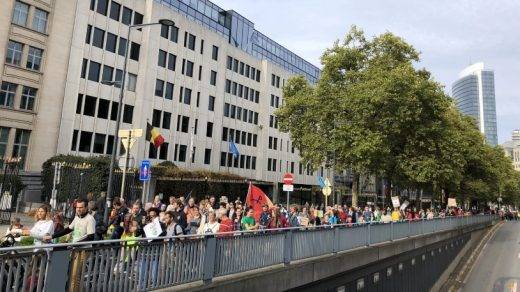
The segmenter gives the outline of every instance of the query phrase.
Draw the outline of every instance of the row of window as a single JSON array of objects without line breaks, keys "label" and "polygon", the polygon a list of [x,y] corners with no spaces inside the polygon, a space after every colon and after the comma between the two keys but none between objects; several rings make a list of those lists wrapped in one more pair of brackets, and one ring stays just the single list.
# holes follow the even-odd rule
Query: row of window
[{"label": "row of window", "polygon": [[28,18],[30,7],[28,4],[18,1],[16,1],[14,7],[12,19],[12,23],[29,28],[41,33],[46,33],[47,29],[48,17],[49,13],[47,11],[34,7],[34,11],[32,20],[29,27]]},{"label": "row of window", "polygon": [[280,97],[276,96],[272,94],[271,95],[270,106],[272,107],[279,108],[280,102]]},{"label": "row of window", "polygon": [[232,119],[236,119],[240,121],[247,122],[253,124],[258,125],[259,114],[258,113],[248,109],[237,106],[228,103],[224,103],[224,116]]},{"label": "row of window", "polygon": [[103,0],[91,0],[90,5],[90,10],[95,11],[105,16],[108,16],[112,19],[116,21],[121,22],[126,25],[139,25],[143,23],[143,15],[127,7],[123,6],[115,1]]},{"label": "row of window", "polygon": [[[14,103],[17,92],[19,85],[14,83],[7,82],[3,81],[1,85],[0,90],[0,106],[14,108]],[[19,105],[19,109],[34,111],[35,106],[37,92],[38,89],[27,86],[21,86],[22,88],[21,97]]]},{"label": "row of window", "polygon": [[[95,117],[103,119],[109,119],[116,122],[119,108],[119,103],[105,99],[82,94],[78,94],[76,108],[76,114],[81,114],[87,116]],[[132,124],[133,118],[134,106],[126,104],[124,104],[122,120],[125,123]]]},{"label": "row of window", "polygon": [[259,103],[260,93],[260,92],[241,84],[239,84],[235,82],[228,79],[226,79],[225,90],[225,92],[243,98],[252,102]]},{"label": "row of window", "polygon": [[[18,166],[19,166],[20,170],[24,168],[25,160],[27,152],[29,145],[29,140],[31,132],[30,130],[20,129],[16,129],[15,136],[11,156],[14,157],[21,157],[21,160]],[[0,158],[7,157],[7,149],[9,137],[9,133],[11,129],[7,127],[0,127]],[[4,165],[4,160],[0,159],[0,169],[3,169]]]},{"label": "row of window", "polygon": [[272,74],[271,79],[271,85],[277,88],[280,88],[280,76],[278,76],[274,74]]},{"label": "row of window", "polygon": [[227,56],[227,69],[230,70],[234,71],[234,72],[256,81],[260,83],[261,71],[252,66],[249,65],[230,56]]},{"label": "row of window", "polygon": [[100,133],[95,133],[88,131],[84,131],[74,130],[72,138],[71,151],[76,151],[89,153],[104,154],[111,154],[113,149],[114,137],[113,135],[108,135]]},{"label": "row of window", "polygon": [[169,69],[169,70],[174,71],[175,71],[176,65],[176,55],[167,52],[163,50],[159,50],[158,61],[158,66]]},{"label": "row of window", "polygon": [[[98,62],[90,61],[87,59],[83,59],[81,74],[81,78],[85,79],[86,78],[91,81],[97,82],[112,81],[122,81],[123,71],[107,65],[102,65]],[[135,92],[136,89],[137,75],[130,73],[127,74],[126,87],[128,91]]]},{"label": "row of window", "polygon": [[233,143],[240,144],[250,146],[257,147],[257,138],[258,138],[257,134],[247,133],[249,132],[237,130],[225,127],[223,127],[222,134],[222,141],[235,142]]},{"label": "row of window", "polygon": [[22,62],[22,58],[24,53],[24,48],[28,47],[26,65],[25,63],[25,68],[32,70],[39,71],[41,67],[43,54],[43,50],[39,48],[24,45],[22,43],[10,40],[8,44],[7,52],[5,62],[9,64],[17,66],[21,66]]},{"label": "row of window", "polygon": [[273,128],[278,129],[278,120],[276,116],[272,115],[270,115],[269,118],[269,127]]},{"label": "row of window", "polygon": [[[175,26],[168,26],[161,24],[161,37],[168,39],[174,43],[178,43],[179,28]],[[196,36],[186,31],[185,30],[184,39],[184,47],[194,51],[196,42]],[[219,48],[213,44],[212,49],[212,60],[218,61]],[[203,54],[204,48],[204,41],[205,40],[201,39],[200,46],[200,54]]]},{"label": "row of window", "polygon": [[256,159],[258,159],[254,156],[244,155],[240,155],[237,157],[233,157],[235,156],[231,153],[225,152],[221,152],[220,162],[220,166],[227,167],[225,166],[230,167],[255,170],[256,168]]},{"label": "row of window", "polygon": [[[111,33],[99,28],[88,25],[87,30],[85,41],[86,43],[113,53],[116,53],[122,56],[126,55],[127,44],[128,40]],[[130,53],[129,58],[136,61],[139,61],[140,49],[140,44],[131,41],[130,46]]]}]

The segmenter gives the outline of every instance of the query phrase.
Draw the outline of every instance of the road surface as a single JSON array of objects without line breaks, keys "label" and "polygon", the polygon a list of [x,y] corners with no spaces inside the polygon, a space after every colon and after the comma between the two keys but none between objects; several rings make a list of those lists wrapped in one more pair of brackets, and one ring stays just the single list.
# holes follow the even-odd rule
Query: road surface
[{"label": "road surface", "polygon": [[504,224],[499,228],[494,236],[490,239],[477,260],[462,290],[463,292],[486,291],[497,291],[520,292],[520,221],[511,221]]}]

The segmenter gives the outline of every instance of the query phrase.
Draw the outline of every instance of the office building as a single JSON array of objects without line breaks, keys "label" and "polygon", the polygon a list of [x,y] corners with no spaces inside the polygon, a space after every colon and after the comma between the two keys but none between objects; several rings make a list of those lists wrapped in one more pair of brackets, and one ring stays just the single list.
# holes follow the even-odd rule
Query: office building
[{"label": "office building", "polygon": [[[129,153],[137,160],[151,159],[153,164],[170,160],[180,167],[216,171],[229,171],[251,179],[279,183],[284,172],[295,173],[295,184],[312,185],[317,183],[311,169],[300,163],[300,158],[287,133],[280,133],[274,113],[283,102],[282,88],[289,77],[299,73],[314,84],[319,76],[319,69],[256,30],[253,23],[233,10],[225,10],[207,0],[27,0],[21,1],[5,0],[0,11],[0,156],[19,156],[23,158],[21,167],[25,176],[38,176],[43,162],[56,154],[91,155],[106,155],[111,153],[118,108],[122,107],[122,129],[146,128],[147,121],[158,128],[166,141],[158,150],[140,138]],[[119,88],[100,83],[122,79],[125,53],[128,57],[124,104],[118,105]],[[171,19],[176,26],[155,25],[132,30],[128,40],[127,35],[130,25],[155,22],[161,19]],[[241,154],[236,160],[229,152],[229,141],[234,141]],[[37,194],[37,185],[31,190]]]},{"label": "office building", "polygon": [[512,140],[504,143],[502,145],[507,156],[511,158],[513,166],[515,170],[520,171],[520,129],[519,131],[518,129],[513,131],[512,136]]},{"label": "office building", "polygon": [[484,68],[484,63],[476,63],[464,69],[459,75],[459,79],[453,83],[452,90],[452,95],[458,107],[461,112],[474,118],[480,131],[484,134],[488,143],[493,146],[498,145],[495,97],[494,78],[494,71]]}]

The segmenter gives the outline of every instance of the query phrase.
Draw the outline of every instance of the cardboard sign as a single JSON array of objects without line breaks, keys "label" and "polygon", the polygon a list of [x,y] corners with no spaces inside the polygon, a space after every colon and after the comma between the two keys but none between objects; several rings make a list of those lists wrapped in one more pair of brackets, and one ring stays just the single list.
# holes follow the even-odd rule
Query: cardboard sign
[{"label": "cardboard sign", "polygon": [[404,211],[407,207],[409,204],[409,203],[410,202],[407,201],[403,202],[403,203],[400,208],[400,210]]},{"label": "cardboard sign", "polygon": [[450,207],[457,207],[456,199],[454,198],[448,198],[448,201],[447,206]]},{"label": "cardboard sign", "polygon": [[400,206],[399,197],[397,196],[393,196],[395,197],[391,197],[392,203],[394,208],[396,208]]},{"label": "cardboard sign", "polygon": [[143,229],[147,238],[153,238],[160,237],[158,236],[162,233],[162,229],[158,218],[157,217],[154,221],[146,225],[145,225]]}]

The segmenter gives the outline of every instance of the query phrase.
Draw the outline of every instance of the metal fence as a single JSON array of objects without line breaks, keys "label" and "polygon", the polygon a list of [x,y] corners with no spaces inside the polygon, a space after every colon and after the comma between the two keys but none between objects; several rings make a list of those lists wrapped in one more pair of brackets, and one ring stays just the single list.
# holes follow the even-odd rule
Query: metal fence
[{"label": "metal fence", "polygon": [[331,254],[357,248],[409,237],[447,230],[480,228],[499,219],[493,215],[480,215],[476,216],[440,218],[426,220],[365,224],[349,224],[341,225],[225,233],[216,235],[198,236],[193,235],[153,239],[141,239],[130,241],[119,241],[115,240],[84,243],[49,245],[39,249],[19,247],[0,249],[0,291],[65,291],[68,286],[68,291],[147,291],[197,281],[211,282],[212,278],[279,264],[289,264],[293,261]]}]

